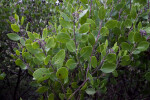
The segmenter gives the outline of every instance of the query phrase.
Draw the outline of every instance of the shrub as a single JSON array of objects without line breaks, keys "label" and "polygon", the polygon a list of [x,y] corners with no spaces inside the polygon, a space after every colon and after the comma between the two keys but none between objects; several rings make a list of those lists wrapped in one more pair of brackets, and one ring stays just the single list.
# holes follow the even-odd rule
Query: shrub
[{"label": "shrub", "polygon": [[[93,99],[100,98],[108,100],[109,99],[137,99],[148,98],[149,94],[149,79],[150,75],[149,68],[149,29],[148,20],[149,7],[146,0],[139,0],[141,1],[133,0],[131,3],[130,0],[116,0],[98,1],[76,0],[78,1],[70,0],[65,0],[58,6],[54,7],[53,11],[54,11],[53,19],[49,22],[50,28],[46,26],[41,33],[41,31],[33,32],[28,30],[32,25],[27,27],[24,33],[24,36],[20,34],[21,28],[23,24],[19,23],[19,18],[17,23],[10,24],[13,31],[13,33],[8,33],[7,36],[18,43],[18,47],[15,55],[13,55],[16,65],[23,70],[27,70],[29,74],[33,76],[33,81],[30,83],[37,88],[37,92],[41,94],[39,99],[59,99],[63,100],[66,99],[70,100],[79,99],[84,99],[88,98]],[[33,30],[37,30],[34,27]]]}]

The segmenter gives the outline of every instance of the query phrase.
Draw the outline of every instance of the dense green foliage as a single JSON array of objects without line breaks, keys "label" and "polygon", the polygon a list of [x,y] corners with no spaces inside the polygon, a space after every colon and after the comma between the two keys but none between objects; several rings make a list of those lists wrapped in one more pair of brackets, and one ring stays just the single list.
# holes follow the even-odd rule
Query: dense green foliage
[{"label": "dense green foliage", "polygon": [[[10,40],[14,41],[15,46],[11,45],[14,51],[9,51],[18,69],[18,79],[21,75],[21,71],[26,71],[26,74],[34,79],[30,79],[30,86],[37,88],[38,98],[40,100],[66,100],[77,100],[75,99],[84,100],[91,99],[95,100],[99,99],[106,100],[133,100],[146,99],[150,98],[150,58],[149,41],[150,37],[149,14],[149,0],[64,0],[57,5],[55,0],[36,0],[38,1],[30,0],[24,0],[23,2],[9,3],[11,10],[11,21],[6,17],[8,23],[5,25],[13,30],[7,31],[7,35]],[[22,95],[16,95],[17,90],[15,90],[14,99],[22,98]],[[6,73],[2,73],[1,76],[5,80]],[[5,1],[1,1],[3,8]],[[19,79],[16,86],[20,83],[20,79]],[[5,27],[1,25],[5,29]]]}]

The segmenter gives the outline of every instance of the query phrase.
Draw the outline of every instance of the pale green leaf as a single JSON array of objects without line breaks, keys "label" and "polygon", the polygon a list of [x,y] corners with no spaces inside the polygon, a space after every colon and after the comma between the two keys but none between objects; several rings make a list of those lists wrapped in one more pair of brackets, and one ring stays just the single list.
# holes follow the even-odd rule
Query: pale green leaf
[{"label": "pale green leaf", "polygon": [[20,37],[18,34],[14,33],[8,33],[7,35],[9,39],[16,41],[17,41],[21,38]]},{"label": "pale green leaf", "polygon": [[36,71],[34,71],[33,75],[34,79],[40,82],[48,79],[49,78],[51,73],[48,68],[41,68],[37,69]]},{"label": "pale green leaf", "polygon": [[15,24],[11,24],[11,27],[14,32],[19,32],[20,31],[20,27],[19,26]]}]

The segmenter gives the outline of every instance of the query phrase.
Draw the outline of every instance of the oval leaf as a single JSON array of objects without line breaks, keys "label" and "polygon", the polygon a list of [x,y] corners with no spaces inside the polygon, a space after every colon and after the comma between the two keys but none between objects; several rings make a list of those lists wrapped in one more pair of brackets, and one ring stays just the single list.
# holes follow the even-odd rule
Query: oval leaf
[{"label": "oval leaf", "polygon": [[117,27],[118,21],[116,20],[110,20],[106,23],[106,27],[109,29],[112,29],[116,27]]},{"label": "oval leaf", "polygon": [[96,93],[95,89],[91,88],[89,88],[85,90],[88,95],[94,95]]},{"label": "oval leaf", "polygon": [[70,69],[74,69],[76,67],[76,63],[73,59],[69,59],[66,63],[66,66]]},{"label": "oval leaf", "polygon": [[66,45],[67,49],[71,52],[75,52],[76,51],[76,47],[74,42],[75,41],[71,40],[70,41],[66,43]]},{"label": "oval leaf", "polygon": [[91,24],[88,23],[86,23],[82,25],[81,26],[79,30],[79,33],[87,33],[89,30],[89,25]]},{"label": "oval leaf", "polygon": [[104,7],[105,6],[102,6],[99,11],[99,17],[102,21],[105,17],[106,11]]},{"label": "oval leaf", "polygon": [[68,34],[64,33],[61,33],[57,35],[57,40],[63,43],[65,43],[69,41],[70,40],[70,36]]},{"label": "oval leaf", "polygon": [[90,46],[85,46],[87,47],[83,47],[80,52],[80,54],[81,56],[79,57],[85,57],[83,58],[87,60],[90,56],[92,52],[92,47]]},{"label": "oval leaf", "polygon": [[57,78],[62,79],[64,79],[68,77],[68,72],[67,68],[63,67],[61,67],[61,69],[60,67],[56,73]]},{"label": "oval leaf", "polygon": [[139,43],[137,47],[138,50],[143,51],[147,50],[149,46],[149,43],[147,41],[143,41]]},{"label": "oval leaf", "polygon": [[16,41],[17,41],[21,38],[20,37],[18,34],[14,33],[9,33],[6,35],[10,38],[9,39]]},{"label": "oval leaf", "polygon": [[107,62],[105,62],[102,67],[101,70],[101,71],[105,73],[109,73],[113,72],[116,68],[116,64]]},{"label": "oval leaf", "polygon": [[19,26],[15,24],[11,24],[11,27],[14,32],[19,32],[20,30]]},{"label": "oval leaf", "polygon": [[65,50],[60,50],[52,59],[52,64],[56,67],[62,67],[65,57]]},{"label": "oval leaf", "polygon": [[43,81],[49,78],[51,73],[49,70],[50,69],[44,68],[41,68],[37,69],[35,72],[34,70],[33,76],[35,80],[39,81]]}]

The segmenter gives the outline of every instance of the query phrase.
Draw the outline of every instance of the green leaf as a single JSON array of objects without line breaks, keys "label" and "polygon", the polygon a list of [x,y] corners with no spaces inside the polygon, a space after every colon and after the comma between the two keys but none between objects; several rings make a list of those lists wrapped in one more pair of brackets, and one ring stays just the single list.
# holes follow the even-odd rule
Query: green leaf
[{"label": "green leaf", "polygon": [[96,93],[95,89],[91,88],[89,88],[85,90],[88,95],[94,95]]},{"label": "green leaf", "polygon": [[106,57],[106,61],[110,63],[116,63],[116,54],[112,53],[109,53]]},{"label": "green leaf", "polygon": [[108,36],[109,35],[109,31],[107,27],[102,27],[101,31],[101,35],[104,36]]},{"label": "green leaf", "polygon": [[112,2],[112,0],[107,0],[107,5],[111,4]]},{"label": "green leaf", "polygon": [[97,66],[97,60],[95,56],[92,56],[91,60],[91,64],[93,68],[96,68]]},{"label": "green leaf", "polygon": [[118,73],[115,69],[112,73],[114,77],[118,77]]},{"label": "green leaf", "polygon": [[43,62],[45,59],[45,54],[43,53],[39,53],[35,54],[35,56],[39,61]]},{"label": "green leaf", "polygon": [[60,67],[56,73],[57,78],[62,79],[64,79],[68,77],[68,72],[67,68],[63,67],[61,67],[61,69]]},{"label": "green leaf", "polygon": [[26,46],[25,44],[26,48],[30,53],[35,54],[42,52],[41,51],[41,49],[34,49],[31,44],[26,44]]},{"label": "green leaf", "polygon": [[9,39],[16,41],[17,41],[21,38],[20,37],[18,34],[14,33],[8,33],[7,35]]},{"label": "green leaf", "polygon": [[19,65],[21,69],[27,69],[27,67],[23,62],[22,60],[18,58],[15,62],[18,67]]},{"label": "green leaf", "polygon": [[145,41],[142,41],[138,44],[137,49],[141,51],[146,51],[149,47],[149,42]]},{"label": "green leaf", "polygon": [[91,24],[88,23],[86,23],[82,25],[81,26],[79,30],[79,33],[87,33],[89,30],[89,25]]},{"label": "green leaf", "polygon": [[25,41],[22,37],[20,40],[20,42],[24,47],[25,45]]},{"label": "green leaf", "polygon": [[121,45],[122,50],[128,50],[129,52],[130,48],[130,45],[127,43],[126,42],[122,42]]},{"label": "green leaf", "polygon": [[87,76],[89,79],[92,86],[94,83],[93,77],[92,76],[89,72],[87,75]]},{"label": "green leaf", "polygon": [[30,53],[29,52],[25,52],[21,54],[23,55],[22,56],[26,58],[24,59],[31,59],[32,57]]},{"label": "green leaf", "polygon": [[50,60],[50,55],[49,55],[45,58],[44,63],[45,65],[49,65],[48,64]]},{"label": "green leaf", "polygon": [[130,19],[126,19],[125,24],[124,24],[126,28],[130,28],[132,25],[132,20]]},{"label": "green leaf", "polygon": [[117,42],[116,42],[113,47],[112,49],[116,52],[117,52],[119,47],[117,46]]},{"label": "green leaf", "polygon": [[53,37],[49,37],[46,42],[46,45],[45,46],[47,50],[48,48],[47,52],[50,48],[54,48],[56,44],[56,42],[55,42]]},{"label": "green leaf", "polygon": [[70,29],[72,25],[70,22],[66,21],[62,18],[60,18],[59,21],[61,26],[65,28]]},{"label": "green leaf", "polygon": [[108,40],[106,40],[105,43],[104,47],[105,46],[104,48],[106,49],[108,46]]},{"label": "green leaf", "polygon": [[87,83],[85,83],[83,87],[82,86],[81,90],[85,90],[87,87]]},{"label": "green leaf", "polygon": [[94,46],[95,42],[95,38],[93,34],[90,33],[88,36],[89,43],[93,46]]},{"label": "green leaf", "polygon": [[27,33],[29,38],[33,41],[36,39],[32,33],[28,31]]},{"label": "green leaf", "polygon": [[142,27],[142,23],[140,21],[138,24],[138,29],[139,31]]},{"label": "green leaf", "polygon": [[24,16],[22,16],[21,21],[21,25],[23,25],[24,21]]},{"label": "green leaf", "polygon": [[1,73],[0,76],[0,80],[3,80],[5,78],[6,74],[5,73]]},{"label": "green leaf", "polygon": [[20,55],[20,51],[18,50],[16,50],[16,55],[19,56]]},{"label": "green leaf", "polygon": [[66,63],[66,66],[70,69],[74,69],[75,68],[77,64],[76,63],[73,59],[68,59]]},{"label": "green leaf", "polygon": [[129,65],[131,61],[130,60],[130,56],[128,55],[126,55],[122,57],[120,65],[121,64],[122,66],[126,66]]},{"label": "green leaf", "polygon": [[54,94],[52,92],[50,95],[49,93],[48,100],[54,100]]},{"label": "green leaf", "polygon": [[83,17],[88,11],[88,9],[87,9],[83,11],[79,14],[79,19]]},{"label": "green leaf", "polygon": [[134,41],[136,42],[140,42],[142,37],[141,38],[141,34],[138,32],[136,32],[134,36]]},{"label": "green leaf", "polygon": [[74,89],[78,88],[77,82],[72,82],[71,85],[72,88]]},{"label": "green leaf", "polygon": [[91,19],[87,18],[86,24],[87,23],[89,23],[91,26],[90,25],[91,29],[92,30],[93,30],[97,27],[96,26],[95,22]]},{"label": "green leaf", "polygon": [[106,26],[108,29],[112,29],[116,27],[117,27],[118,21],[116,20],[110,20],[106,22]]},{"label": "green leaf", "polygon": [[48,32],[47,28],[44,28],[43,30],[42,39],[44,40],[47,36]]},{"label": "green leaf", "polygon": [[34,71],[33,75],[34,79],[40,82],[46,80],[50,77],[51,73],[48,68],[41,68],[37,69],[36,71]]},{"label": "green leaf", "polygon": [[147,0],[134,0],[135,3],[143,4],[143,5],[147,3]]},{"label": "green leaf", "polygon": [[145,79],[149,81],[150,81],[150,72],[147,72],[145,75]]},{"label": "green leaf", "polygon": [[68,15],[62,12],[60,12],[60,14],[64,19],[66,21],[71,21],[71,19],[67,16]]},{"label": "green leaf", "polygon": [[105,10],[104,6],[102,6],[99,11],[99,17],[102,21],[104,19],[106,14],[106,10]]},{"label": "green leaf", "polygon": [[75,52],[76,51],[76,47],[74,42],[75,41],[71,40],[70,41],[66,43],[66,45],[67,49],[71,52]]},{"label": "green leaf", "polygon": [[15,24],[11,24],[11,27],[14,32],[19,32],[20,30],[19,26]]},{"label": "green leaf", "polygon": [[92,47],[90,46],[85,46],[87,47],[83,47],[80,52],[80,54],[81,56],[79,57],[82,57],[87,60],[91,55],[92,51]]},{"label": "green leaf", "polygon": [[140,53],[140,52],[142,52],[137,49],[135,49],[132,53],[136,55]]},{"label": "green leaf", "polygon": [[134,32],[130,32],[128,36],[128,40],[132,43],[134,43]]},{"label": "green leaf", "polygon": [[40,93],[44,93],[44,92],[48,91],[48,87],[44,86],[39,87],[36,91],[36,92]]},{"label": "green leaf", "polygon": [[40,47],[38,43],[39,42],[33,42],[32,45],[33,49],[36,49]]},{"label": "green leaf", "polygon": [[19,23],[19,17],[16,13],[14,16],[14,17],[17,23]]},{"label": "green leaf", "polygon": [[65,96],[64,94],[60,93],[59,92],[59,96],[60,100],[64,100]]},{"label": "green leaf", "polygon": [[113,72],[116,68],[116,64],[105,61],[101,69],[101,71],[105,73],[109,73]]},{"label": "green leaf", "polygon": [[88,41],[88,35],[86,34],[82,34],[82,36],[81,41],[85,43],[86,42]]},{"label": "green leaf", "polygon": [[52,59],[52,63],[54,66],[59,68],[62,67],[65,57],[65,49],[64,51],[63,49],[59,51]]},{"label": "green leaf", "polygon": [[65,43],[69,41],[70,41],[70,36],[68,34],[64,33],[59,33],[57,36],[57,40],[60,42]]},{"label": "green leaf", "polygon": [[131,17],[134,19],[136,19],[137,16],[136,7],[133,6],[131,10]]},{"label": "green leaf", "polygon": [[88,4],[88,0],[79,0],[84,4]]}]

